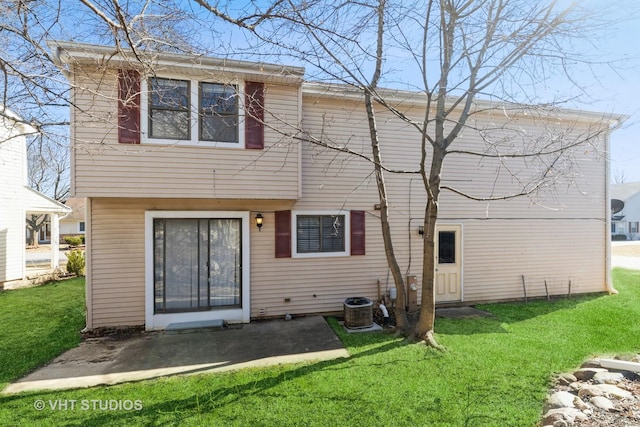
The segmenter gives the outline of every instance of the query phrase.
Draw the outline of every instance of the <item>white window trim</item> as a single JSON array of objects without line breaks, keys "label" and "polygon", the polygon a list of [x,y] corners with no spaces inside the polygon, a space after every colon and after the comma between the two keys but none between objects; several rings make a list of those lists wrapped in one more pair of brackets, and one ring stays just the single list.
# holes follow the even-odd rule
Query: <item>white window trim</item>
[{"label": "white window trim", "polygon": [[[78,224],[78,233],[83,234],[85,234],[86,230],[86,222],[84,221],[79,221]],[[85,230],[80,229],[82,228],[81,225],[81,224],[84,223],[85,223]]]},{"label": "white window trim", "polygon": [[[350,211],[346,210],[311,210],[307,211],[292,211],[291,220],[292,248],[292,258],[316,258],[339,257],[350,256],[351,251],[350,246],[351,233],[350,228]],[[344,215],[345,221],[344,228],[345,250],[340,252],[328,252],[298,253],[297,250],[297,215],[305,216],[306,215]]]},{"label": "white window trim", "polygon": [[[158,330],[165,329],[169,324],[174,323],[214,320],[223,320],[230,323],[249,323],[250,317],[250,213],[243,211],[145,211],[145,330]],[[154,314],[154,295],[153,222],[154,218],[228,218],[241,219],[242,241],[242,308],[218,309],[196,312]]]},{"label": "white window trim", "polygon": [[[205,146],[209,147],[245,149],[244,120],[244,80],[237,79],[232,81],[217,81],[209,79],[198,80],[176,75],[158,75],[157,78],[181,80],[190,82],[190,119],[191,123],[189,140],[181,140],[154,138],[149,138],[149,111],[148,80],[149,76],[141,79],[141,104],[140,108],[141,120],[141,144],[170,145],[193,146]],[[227,142],[205,141],[199,139],[199,82],[226,84],[235,85],[238,91],[238,143],[233,143]]]}]

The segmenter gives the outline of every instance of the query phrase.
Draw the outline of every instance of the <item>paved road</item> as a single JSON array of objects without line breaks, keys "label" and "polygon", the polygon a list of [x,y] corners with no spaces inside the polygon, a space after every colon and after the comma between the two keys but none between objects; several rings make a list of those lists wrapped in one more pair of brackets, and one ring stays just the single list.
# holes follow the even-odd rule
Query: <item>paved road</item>
[{"label": "paved road", "polygon": [[[50,263],[51,257],[51,251],[31,251],[27,250],[26,252],[25,259],[27,266],[34,265]],[[60,263],[66,263],[67,259],[65,251],[59,251],[59,257]]]},{"label": "paved road", "polygon": [[[628,256],[624,256],[612,255],[612,267],[619,267],[629,269],[640,270],[640,257]],[[640,246],[640,241],[617,241],[615,242],[611,242],[612,248],[616,247],[625,246]]]}]

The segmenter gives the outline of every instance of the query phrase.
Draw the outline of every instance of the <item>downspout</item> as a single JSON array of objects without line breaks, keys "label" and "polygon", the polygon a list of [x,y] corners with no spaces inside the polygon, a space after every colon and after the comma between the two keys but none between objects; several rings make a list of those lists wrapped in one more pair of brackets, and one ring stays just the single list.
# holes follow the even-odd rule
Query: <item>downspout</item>
[{"label": "downspout", "polygon": [[[303,146],[302,139],[299,139],[296,144],[297,146],[297,170],[298,168],[297,177],[298,183],[297,188],[297,192],[298,200],[302,199],[303,195],[302,182],[302,172],[303,152],[302,154]],[[297,118],[298,134],[302,133],[304,124],[303,121],[303,82],[300,82],[298,89],[298,99]]]},{"label": "downspout", "polygon": [[605,138],[605,219],[605,274],[605,285],[606,289],[609,294],[618,294],[618,292],[613,286],[612,276],[611,249],[611,215],[610,202],[611,198],[610,191],[610,135],[611,131],[619,127],[621,123],[619,119],[613,123],[609,123],[609,128]]},{"label": "downspout", "polygon": [[84,330],[93,330],[93,316],[92,293],[92,258],[91,254],[92,238],[92,198],[85,198],[85,280],[85,301],[86,323]]}]

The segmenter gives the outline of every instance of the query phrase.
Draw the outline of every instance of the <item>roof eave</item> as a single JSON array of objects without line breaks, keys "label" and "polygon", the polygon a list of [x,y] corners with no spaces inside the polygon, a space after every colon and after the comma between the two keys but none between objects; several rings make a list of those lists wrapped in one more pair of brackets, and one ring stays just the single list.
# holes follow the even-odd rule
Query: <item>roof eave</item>
[{"label": "roof eave", "polygon": [[[612,130],[618,128],[629,117],[624,115],[583,110],[559,108],[547,108],[541,106],[511,103],[500,103],[489,100],[476,98],[473,103],[475,110],[505,110],[509,113],[515,113],[526,110],[536,110],[541,113],[548,112],[548,116],[556,119],[594,121],[605,123]],[[355,101],[364,101],[364,90],[348,85],[342,84],[315,82],[304,82],[302,86],[303,95],[315,98],[336,99],[347,99]],[[377,93],[395,106],[420,107],[426,107],[428,103],[426,93],[382,88],[377,88]]]},{"label": "roof eave", "polygon": [[[155,68],[159,67],[182,68],[191,70],[195,67],[199,70],[206,72],[221,72],[260,76],[264,78],[275,78],[279,81],[285,81],[298,84],[302,83],[304,75],[304,68],[259,62],[255,62],[232,59],[158,52],[148,52],[142,51],[138,53],[143,61]],[[98,63],[103,64],[107,63],[117,66],[125,65],[130,68],[143,68],[138,59],[131,50],[118,50],[113,47],[54,40],[47,42],[53,53],[56,64],[60,67],[67,65],[79,63]]]}]

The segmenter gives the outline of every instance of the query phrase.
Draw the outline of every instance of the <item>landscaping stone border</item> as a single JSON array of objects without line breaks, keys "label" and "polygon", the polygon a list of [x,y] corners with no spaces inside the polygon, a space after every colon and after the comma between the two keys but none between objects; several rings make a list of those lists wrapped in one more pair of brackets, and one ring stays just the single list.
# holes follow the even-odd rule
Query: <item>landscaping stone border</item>
[{"label": "landscaping stone border", "polygon": [[572,426],[593,427],[610,427],[615,426],[640,427],[640,354],[631,356],[617,356],[613,358],[602,358],[592,359],[586,362],[578,369],[572,373],[561,374],[556,377],[554,387],[550,392],[545,403],[543,417],[540,426],[549,427],[568,427]]}]

